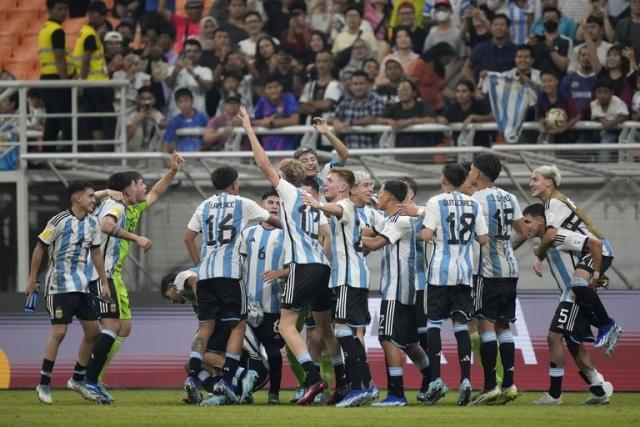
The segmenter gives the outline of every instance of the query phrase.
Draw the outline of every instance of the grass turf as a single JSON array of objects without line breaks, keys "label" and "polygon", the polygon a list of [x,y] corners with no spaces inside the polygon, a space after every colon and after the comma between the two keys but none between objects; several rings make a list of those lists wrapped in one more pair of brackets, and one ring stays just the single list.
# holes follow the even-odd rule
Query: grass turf
[{"label": "grass turf", "polygon": [[[364,407],[343,409],[323,406],[301,407],[285,404],[274,406],[266,405],[266,392],[256,393],[256,404],[218,407],[197,407],[186,405],[181,402],[184,393],[180,390],[118,390],[114,392],[117,402],[110,406],[101,406],[81,399],[75,392],[64,390],[53,390],[54,405],[50,406],[39,403],[34,390],[2,390],[0,394],[0,426],[23,425],[107,426],[122,425],[172,425],[189,427],[197,425],[257,425],[303,426],[308,425],[341,426],[364,425],[372,427],[392,425],[417,425],[424,422],[431,422],[443,425],[463,425],[467,426],[513,424],[517,427],[533,425],[573,425],[588,426],[603,425],[612,426],[637,425],[640,414],[640,393],[618,393],[613,395],[611,404],[597,407],[579,406],[586,397],[587,393],[564,393],[565,405],[552,407],[539,407],[530,405],[531,401],[539,397],[542,393],[524,393],[516,401],[501,407],[460,407],[456,405],[457,393],[452,392],[433,407],[426,407],[415,402],[415,391],[406,392],[411,405],[401,408],[388,408]],[[292,393],[284,390],[280,397],[287,400]]]}]

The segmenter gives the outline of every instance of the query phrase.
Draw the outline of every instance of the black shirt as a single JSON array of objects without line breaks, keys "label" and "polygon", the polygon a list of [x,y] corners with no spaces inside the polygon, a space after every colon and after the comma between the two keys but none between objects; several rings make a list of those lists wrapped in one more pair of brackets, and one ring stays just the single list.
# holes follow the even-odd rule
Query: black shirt
[{"label": "black shirt", "polygon": [[[556,66],[551,58],[551,51],[543,41],[538,41],[534,46],[534,67],[542,72],[551,71],[562,77],[566,72],[561,70]],[[569,52],[569,41],[559,36],[554,40],[553,49],[556,51],[562,56],[567,57]]]},{"label": "black shirt", "polygon": [[[468,110],[463,110],[459,103],[450,104],[449,106],[445,108],[443,115],[450,123],[459,123],[464,121],[469,116],[473,114],[480,115],[486,115],[491,113],[490,107],[485,102],[473,100]],[[475,132],[474,146],[482,146],[489,147],[491,140],[489,132]],[[453,139],[456,145],[459,132],[454,132]]]},{"label": "black shirt", "polygon": [[[405,110],[400,102],[387,106],[385,111],[382,117],[395,120],[401,120],[413,118],[434,117],[433,111],[424,103],[416,101],[413,107]],[[436,141],[433,137],[433,133],[400,132],[396,134],[396,147],[422,147],[435,145]]]}]

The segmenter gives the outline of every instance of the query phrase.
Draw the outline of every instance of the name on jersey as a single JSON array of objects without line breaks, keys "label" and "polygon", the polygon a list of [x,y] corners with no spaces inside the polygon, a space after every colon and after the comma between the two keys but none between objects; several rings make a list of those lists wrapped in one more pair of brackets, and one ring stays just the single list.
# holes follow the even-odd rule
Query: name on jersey
[{"label": "name on jersey", "polygon": [[212,208],[215,209],[219,209],[234,208],[235,204],[235,201],[230,201],[228,202],[219,202],[213,203]]},{"label": "name on jersey", "polygon": [[442,200],[444,206],[472,206],[473,202],[472,200],[457,200],[451,199],[449,200]]},{"label": "name on jersey", "polygon": [[511,199],[509,195],[494,195],[494,197],[495,201],[500,202],[510,202],[511,200]]}]

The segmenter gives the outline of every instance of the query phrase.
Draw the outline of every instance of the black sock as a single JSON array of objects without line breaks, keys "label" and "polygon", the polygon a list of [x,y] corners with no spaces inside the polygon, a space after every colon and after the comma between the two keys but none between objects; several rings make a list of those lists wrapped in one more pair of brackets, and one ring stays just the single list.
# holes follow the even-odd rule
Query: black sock
[{"label": "black sock", "polygon": [[599,397],[603,396],[606,394],[601,384],[592,385],[591,382],[587,376],[583,371],[578,371],[578,374],[589,387],[590,392]]},{"label": "black sock", "polygon": [[346,385],[347,384],[344,361],[341,354],[337,356],[331,356],[331,361],[334,371],[335,381],[335,385],[337,389]]},{"label": "black sock", "polygon": [[241,356],[229,353],[225,353],[225,363],[223,367],[223,379],[230,384],[232,384],[234,376],[235,376],[239,366],[240,362],[240,357]]},{"label": "black sock", "polygon": [[595,290],[588,286],[574,286],[572,289],[576,297],[576,303],[593,311],[595,318],[594,326],[599,327],[613,323],[613,319],[610,318],[599,296]]},{"label": "black sock", "polygon": [[469,333],[466,325],[454,325],[454,329],[459,359],[459,363],[461,372],[461,378],[460,382],[465,379],[470,379],[471,361],[471,342]]},{"label": "black sock", "polygon": [[390,367],[388,369],[389,379],[388,394],[398,397],[404,397],[403,378],[403,367]]},{"label": "black sock", "polygon": [[434,327],[428,329],[427,334],[427,338],[428,356],[430,361],[431,371],[431,376],[433,380],[440,378],[441,374],[440,363],[441,347],[441,343],[440,328],[432,328]]},{"label": "black sock", "polygon": [[308,353],[297,357],[298,360],[305,372],[305,378],[303,386],[307,387],[308,386],[321,380],[320,371],[319,367],[314,364]]},{"label": "black sock", "polygon": [[514,384],[514,373],[515,351],[515,345],[513,341],[509,342],[503,342],[501,339],[499,347],[501,359],[504,373],[503,374],[502,387],[505,388],[509,387]]},{"label": "black sock", "polygon": [[188,364],[188,375],[193,378],[197,380],[199,374],[201,370],[202,360],[202,354],[197,352],[192,351]]},{"label": "black sock", "polygon": [[273,394],[278,395],[281,387],[282,367],[283,360],[279,349],[275,349],[275,351],[270,351],[268,354],[269,374],[269,394]]},{"label": "black sock", "polygon": [[482,333],[481,334],[481,340],[480,351],[484,374],[484,391],[493,390],[496,386],[496,364],[498,349],[495,332],[491,331],[487,331]]},{"label": "black sock", "polygon": [[558,368],[555,363],[551,362],[550,365],[550,387],[548,392],[550,396],[557,399],[561,396],[562,384],[563,377],[564,373],[564,368]]},{"label": "black sock", "polygon": [[579,375],[588,386],[592,385],[589,379],[583,371],[579,370],[578,373]]},{"label": "black sock", "polygon": [[85,379],[86,371],[86,367],[81,365],[79,362],[76,362],[73,373],[73,380],[76,381],[83,382]]},{"label": "black sock", "polygon": [[40,385],[50,385],[51,380],[51,376],[55,362],[55,361],[50,360],[46,359],[43,359],[42,367],[41,370]]},{"label": "black sock", "polygon": [[363,383],[358,362],[358,352],[353,335],[338,337],[338,341],[342,349],[344,357],[344,364],[346,371],[346,373],[351,389],[357,390],[362,389]]},{"label": "black sock", "polygon": [[209,372],[205,370],[201,370],[201,371],[198,377],[199,382],[200,382],[205,390],[210,393],[213,393],[214,388],[215,384],[222,378],[219,376],[212,376]]},{"label": "black sock", "polygon": [[104,367],[109,353],[114,342],[116,334],[110,331],[114,336],[103,331],[93,349],[93,357],[87,369],[86,376],[86,381],[95,384],[98,382],[98,378],[100,373]]},{"label": "black sock", "polygon": [[425,352],[426,353],[428,352],[427,345],[427,333],[419,333],[418,337],[420,346]]},{"label": "black sock", "polygon": [[354,340],[358,354],[358,363],[360,371],[361,378],[363,383],[363,387],[369,388],[372,384],[371,382],[372,378],[367,356],[366,351],[362,343],[358,337],[354,337]]}]

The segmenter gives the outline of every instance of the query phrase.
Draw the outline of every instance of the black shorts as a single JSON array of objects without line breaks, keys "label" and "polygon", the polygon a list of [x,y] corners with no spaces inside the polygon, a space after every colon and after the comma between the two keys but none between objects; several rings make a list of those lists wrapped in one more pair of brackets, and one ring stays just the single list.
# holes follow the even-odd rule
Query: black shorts
[{"label": "black shorts", "polygon": [[428,285],[427,289],[426,306],[427,318],[430,320],[440,320],[452,317],[454,313],[458,313],[464,316],[469,321],[470,315],[473,305],[471,294],[471,287],[466,285],[444,286],[440,286]]},{"label": "black shorts", "polygon": [[264,313],[264,318],[258,327],[253,328],[254,331],[259,342],[264,346],[268,354],[270,350],[283,348],[285,344],[283,339],[279,333],[279,328],[278,330],[280,315],[275,313]]},{"label": "black shorts", "polygon": [[401,348],[403,348],[418,343],[418,337],[416,325],[416,310],[414,305],[406,305],[393,300],[382,300],[380,307],[380,320],[378,334],[379,342],[390,342]]},{"label": "black shorts", "polygon": [[578,344],[585,342],[593,342],[594,338],[592,334],[590,323],[591,313],[575,303],[564,301],[558,305],[549,329],[552,332],[562,334],[567,340],[569,339]]},{"label": "black shorts", "polygon": [[427,316],[425,311],[424,296],[425,290],[416,290],[416,306],[415,304],[416,311],[416,323],[418,334],[425,334],[427,331]]},{"label": "black shorts", "polygon": [[118,299],[114,282],[111,278],[108,278],[109,290],[111,295],[109,299],[104,299],[100,296],[99,285],[99,281],[97,280],[90,282],[90,286],[93,286],[95,290],[95,294],[93,296],[93,301],[97,308],[97,312],[100,319],[106,318],[113,319],[120,319],[120,312],[119,299]]},{"label": "black shorts", "polygon": [[516,291],[518,278],[487,278],[479,277],[476,286],[474,294],[474,316],[486,320],[493,322],[500,321],[515,322],[516,318],[515,314],[516,306]]},{"label": "black shorts", "polygon": [[[592,257],[590,253],[585,253],[587,254],[583,254],[576,265],[575,269],[581,269],[593,274],[593,262]],[[601,271],[605,273],[612,264],[614,257],[604,256],[602,258],[602,264]]]},{"label": "black shorts", "polygon": [[46,298],[46,304],[51,320],[51,324],[67,324],[71,323],[74,316],[80,320],[91,321],[98,321],[98,316],[93,299],[89,293],[77,292],[69,292],[71,293],[49,294]]},{"label": "black shorts", "polygon": [[284,286],[281,302],[281,308],[287,309],[299,312],[308,306],[314,311],[322,312],[331,310],[335,299],[333,291],[328,287],[331,270],[329,266],[317,263],[309,264],[301,264],[291,263],[289,266],[290,270],[288,278]]},{"label": "black shorts", "polygon": [[368,307],[368,289],[364,288],[356,288],[345,285],[334,288],[337,296],[334,314],[335,322],[345,324],[351,327],[367,327],[371,320],[371,318]]},{"label": "black shorts", "polygon": [[239,321],[245,319],[247,315],[247,302],[245,289],[240,280],[228,278],[210,278],[212,279],[198,280],[197,285],[198,319],[201,321],[213,320],[228,321]]},{"label": "black shorts", "polygon": [[229,322],[223,322],[217,321],[215,325],[214,330],[209,339],[206,347],[206,351],[211,352],[224,354],[226,351],[227,343],[232,330],[232,324]]}]

